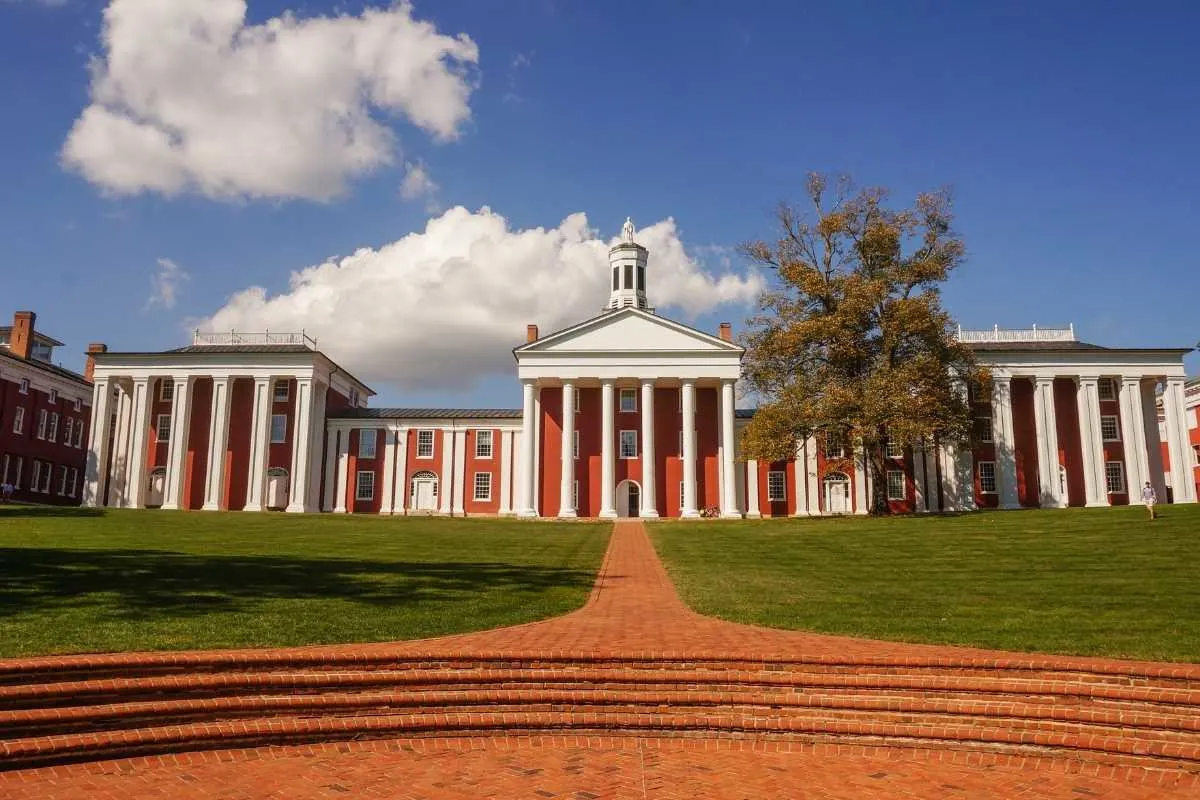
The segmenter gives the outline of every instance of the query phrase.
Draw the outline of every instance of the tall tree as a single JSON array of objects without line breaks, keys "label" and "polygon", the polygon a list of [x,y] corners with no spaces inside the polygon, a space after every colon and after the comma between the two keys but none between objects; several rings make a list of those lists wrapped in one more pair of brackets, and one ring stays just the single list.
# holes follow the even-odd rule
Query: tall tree
[{"label": "tall tree", "polygon": [[[941,304],[940,287],[965,257],[964,241],[952,230],[952,203],[947,190],[920,194],[910,208],[889,209],[885,189],[857,189],[844,177],[831,182],[823,175],[811,174],[806,187],[812,210],[782,206],[778,212],[779,238],[774,242],[751,242],[742,249],[752,260],[774,272],[776,279],[760,299],[758,315],[749,321],[744,376],[750,390],[760,397],[759,409],[744,433],[743,445],[746,458],[773,460],[794,458],[796,442],[810,436],[843,438],[847,445],[861,440],[874,487],[874,512],[887,512],[885,450],[889,439],[907,446],[933,440],[963,442],[969,440],[971,417],[963,381],[987,379],[970,350],[957,340],[955,325]],[[842,472],[853,468],[852,455],[829,466]]]}]

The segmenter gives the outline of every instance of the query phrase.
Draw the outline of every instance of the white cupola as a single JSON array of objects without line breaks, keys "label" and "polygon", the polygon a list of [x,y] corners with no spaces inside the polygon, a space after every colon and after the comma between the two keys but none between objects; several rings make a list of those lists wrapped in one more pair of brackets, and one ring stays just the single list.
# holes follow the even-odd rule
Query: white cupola
[{"label": "white cupola", "polygon": [[610,249],[611,287],[610,299],[605,307],[606,312],[629,307],[653,311],[648,306],[646,295],[646,269],[648,257],[648,249],[635,242],[636,230],[631,219],[627,217],[622,229],[621,240]]}]

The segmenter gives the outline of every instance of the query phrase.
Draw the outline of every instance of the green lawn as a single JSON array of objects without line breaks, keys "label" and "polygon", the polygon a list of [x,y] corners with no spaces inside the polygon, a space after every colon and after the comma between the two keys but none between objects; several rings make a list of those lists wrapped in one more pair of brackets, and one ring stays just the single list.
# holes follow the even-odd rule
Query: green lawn
[{"label": "green lawn", "polygon": [[663,522],[649,528],[660,554],[686,602],[700,612],[732,620],[776,627],[917,642],[949,643],[1018,650],[1200,662],[1200,506],[1160,506],[1160,519],[1150,524],[1142,508],[1080,509],[983,513],[938,517],[787,519],[746,522]]},{"label": "green lawn", "polygon": [[119,511],[90,514],[82,510],[0,506],[0,657],[56,653],[285,645],[396,640],[486,629],[559,615],[582,605],[592,586],[611,532],[611,525],[520,521],[509,519],[380,518],[357,516]]}]

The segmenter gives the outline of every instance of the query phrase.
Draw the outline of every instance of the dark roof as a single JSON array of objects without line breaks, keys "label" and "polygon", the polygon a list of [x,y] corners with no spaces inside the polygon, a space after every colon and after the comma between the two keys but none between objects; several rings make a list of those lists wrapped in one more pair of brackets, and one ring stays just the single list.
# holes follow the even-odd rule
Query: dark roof
[{"label": "dark roof", "polygon": [[190,345],[166,351],[172,353],[222,354],[226,353],[247,354],[294,353],[319,352],[302,344],[288,345],[271,345],[235,344],[233,345]]},{"label": "dark roof", "polygon": [[441,408],[357,408],[331,412],[329,418],[358,419],[390,419],[395,418],[428,419],[521,419],[522,409],[463,409]]},{"label": "dark roof", "polygon": [[1110,348],[1079,341],[1069,342],[1026,342],[993,342],[967,343],[970,349],[983,352],[1107,352],[1120,353],[1189,352],[1192,348]]},{"label": "dark roof", "polygon": [[15,362],[27,365],[62,378],[88,386],[93,385],[83,375],[54,364],[34,359],[22,359],[4,348],[0,348],[0,356]]}]

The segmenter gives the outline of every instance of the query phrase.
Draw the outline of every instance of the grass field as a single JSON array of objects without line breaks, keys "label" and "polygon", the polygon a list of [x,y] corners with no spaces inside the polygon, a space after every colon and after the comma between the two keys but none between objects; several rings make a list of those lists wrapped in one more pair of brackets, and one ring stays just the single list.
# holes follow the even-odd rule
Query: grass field
[{"label": "grass field", "polygon": [[684,599],[697,611],[726,619],[775,627],[917,642],[949,643],[1018,650],[1200,662],[1200,505],[1160,506],[1161,518],[1150,524],[1142,508],[1080,509],[983,513],[941,517],[790,519],[737,522],[665,522],[648,527],[659,552]]},{"label": "grass field", "polygon": [[289,645],[407,639],[491,628],[559,615],[584,604],[609,539],[611,525],[484,519],[382,518],[357,516],[113,511],[92,515],[83,510],[0,506],[0,657],[56,653]]}]

